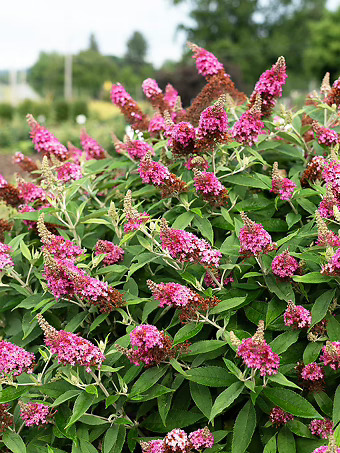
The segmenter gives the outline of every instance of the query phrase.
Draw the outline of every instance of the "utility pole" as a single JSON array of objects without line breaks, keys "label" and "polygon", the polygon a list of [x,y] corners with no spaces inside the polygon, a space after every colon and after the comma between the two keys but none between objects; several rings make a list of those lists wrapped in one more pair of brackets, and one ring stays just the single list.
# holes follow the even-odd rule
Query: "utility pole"
[{"label": "utility pole", "polygon": [[65,99],[70,100],[72,99],[72,54],[66,54],[65,57],[64,78],[64,95]]}]

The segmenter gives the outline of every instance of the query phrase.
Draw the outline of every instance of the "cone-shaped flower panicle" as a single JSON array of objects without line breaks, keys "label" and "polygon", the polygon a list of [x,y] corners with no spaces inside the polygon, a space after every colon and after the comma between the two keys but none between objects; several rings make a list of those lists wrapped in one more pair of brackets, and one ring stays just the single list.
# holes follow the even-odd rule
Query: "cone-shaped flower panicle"
[{"label": "cone-shaped flower panicle", "polygon": [[158,137],[160,133],[164,132],[166,128],[166,124],[164,118],[161,114],[157,113],[151,119],[149,124],[148,131],[152,137]]},{"label": "cone-shaped flower panicle", "polygon": [[179,156],[187,156],[191,154],[194,150],[195,145],[196,133],[195,128],[188,122],[182,122],[169,126],[167,121],[167,135],[169,138],[169,146],[172,150],[173,154]]},{"label": "cone-shaped flower panicle", "polygon": [[319,209],[315,214],[315,217],[318,229],[318,236],[317,245],[327,247],[339,247],[340,245],[340,237],[337,235],[332,231],[328,229],[326,224],[322,217],[323,217],[321,213],[320,212],[320,206]]},{"label": "cone-shaped flower panicle", "polygon": [[120,83],[112,84],[111,95],[111,99],[113,103],[119,107],[126,120],[129,122],[134,129],[142,131],[147,130],[148,126],[148,118],[144,114],[136,102],[125,89]]},{"label": "cone-shaped flower panicle", "polygon": [[295,305],[293,301],[288,301],[288,306],[284,314],[284,322],[286,326],[291,327],[295,329],[301,329],[306,328],[306,329],[310,327],[312,320],[311,312],[300,305]]},{"label": "cone-shaped flower panicle", "polygon": [[265,230],[261,224],[258,224],[252,221],[242,211],[241,216],[245,226],[241,228],[239,237],[241,248],[240,253],[245,256],[257,256],[262,253],[268,253],[276,248],[276,244],[272,242],[270,234]]},{"label": "cone-shaped flower panicle", "polygon": [[324,439],[328,439],[329,435],[334,433],[333,432],[333,423],[331,420],[326,418],[327,419],[319,420],[312,420],[310,424],[309,423],[309,428],[312,434],[316,436],[318,436]]},{"label": "cone-shaped flower panicle", "polygon": [[132,200],[131,191],[129,190],[126,194],[124,201],[124,211],[126,219],[126,222],[124,226],[124,232],[127,233],[131,231],[138,230],[144,224],[149,221],[150,217],[146,212],[141,213],[136,210],[132,205]]},{"label": "cone-shaped flower panicle", "polygon": [[98,347],[94,345],[89,341],[75,334],[61,330],[59,331],[48,324],[41,314],[37,315],[38,322],[45,335],[45,345],[50,348],[52,354],[56,354],[58,358],[58,363],[65,365],[69,364],[74,366],[75,365],[84,366],[87,372],[91,372],[91,367],[96,367],[100,368],[105,357]]},{"label": "cone-shaped flower panicle", "polygon": [[205,171],[209,169],[209,164],[207,160],[200,156],[193,156],[195,157],[190,157],[187,161],[185,165],[188,170],[192,170],[195,168],[199,170]]},{"label": "cone-shaped flower panicle", "polygon": [[47,194],[46,193],[42,188],[30,182],[26,182],[23,180],[19,180],[18,186],[19,196],[23,199],[25,203],[33,203],[37,201],[42,202],[46,201]]},{"label": "cone-shaped flower panicle", "polygon": [[325,195],[321,201],[318,208],[318,212],[322,218],[333,218],[334,216],[334,207],[338,207],[340,206],[338,200],[334,195],[333,191],[332,186],[333,183],[336,189],[334,192],[338,192],[338,188],[335,185],[336,184],[337,186],[338,182],[336,180],[335,181],[327,186],[327,190]]},{"label": "cone-shaped flower panicle", "polygon": [[313,130],[315,134],[318,141],[318,144],[323,145],[328,147],[336,145],[339,141],[339,136],[337,132],[331,129],[324,127],[320,125],[315,121],[313,123]]},{"label": "cone-shaped flower panicle", "polygon": [[259,135],[264,132],[264,124],[261,120],[261,100],[258,94],[254,104],[251,109],[242,114],[238,121],[234,124],[231,132],[233,137],[234,141],[238,142],[244,145],[253,146],[258,140]]},{"label": "cone-shaped flower panicle", "polygon": [[311,161],[307,166],[307,167],[302,176],[300,181],[302,187],[307,187],[309,182],[313,183],[317,180],[321,180],[322,178],[322,174],[324,166],[326,161],[324,157],[322,156],[314,156]]},{"label": "cone-shaped flower panicle", "polygon": [[44,154],[48,156],[52,154],[58,159],[62,161],[67,159],[68,151],[66,147],[60,143],[56,137],[44,127],[37,122],[32,115],[28,114],[27,119],[28,124],[31,130],[30,135],[36,151]]},{"label": "cone-shaped flower panicle", "polygon": [[173,109],[177,106],[176,105],[178,98],[178,92],[171,84],[167,84],[165,91],[164,99],[172,110]]},{"label": "cone-shaped flower panicle", "polygon": [[126,149],[131,159],[138,160],[142,159],[148,152],[152,155],[154,155],[155,154],[153,149],[151,145],[150,145],[146,142],[142,140],[128,140],[126,144]]},{"label": "cone-shaped flower panicle", "polygon": [[155,80],[151,78],[148,78],[143,81],[142,86],[143,91],[145,95],[148,99],[151,99],[162,93],[162,91]]},{"label": "cone-shaped flower panicle", "polygon": [[333,342],[327,341],[325,346],[322,349],[322,354],[319,359],[323,362],[325,366],[328,366],[335,371],[339,369],[340,369],[340,342]]},{"label": "cone-shaped flower panicle", "polygon": [[264,322],[260,320],[258,328],[254,336],[247,339],[243,339],[237,350],[237,355],[241,357],[248,368],[260,370],[260,376],[273,375],[277,374],[280,363],[280,357],[272,351],[271,347],[267,344],[264,338]]},{"label": "cone-shaped flower panicle", "polygon": [[277,427],[284,425],[288,422],[294,419],[294,416],[282,410],[280,407],[276,406],[271,411],[269,417],[271,423]]},{"label": "cone-shaped flower panicle", "polygon": [[289,200],[292,198],[294,191],[297,187],[294,182],[287,178],[283,178],[280,174],[278,168],[278,163],[274,162],[273,166],[272,179],[272,188],[270,191],[278,195],[281,200]]},{"label": "cone-shaped flower panicle", "polygon": [[301,378],[307,381],[323,381],[325,377],[325,374],[323,369],[321,366],[314,362],[313,362],[303,367],[302,371],[301,369]]},{"label": "cone-shaped flower panicle", "polygon": [[198,127],[196,133],[198,140],[196,144],[196,149],[208,149],[216,146],[216,142],[221,143],[227,142],[229,138],[227,131],[228,125],[228,118],[224,107],[226,100],[225,95],[222,95],[216,103],[212,106],[207,107],[201,114]]},{"label": "cone-shaped flower panicle", "polygon": [[79,165],[80,163],[80,161],[83,155],[83,151],[75,146],[70,142],[68,142],[67,145],[69,153],[68,156],[73,162]]},{"label": "cone-shaped flower panicle", "polygon": [[75,163],[71,162],[67,162],[62,165],[56,168],[57,176],[59,181],[68,182],[74,180],[78,180],[82,178],[82,171],[81,166]]},{"label": "cone-shaped flower panicle", "polygon": [[41,403],[32,403],[34,402],[24,403],[19,400],[20,412],[20,416],[24,422],[26,427],[29,427],[35,425],[39,426],[46,424],[50,422],[53,415],[49,406]]},{"label": "cone-shaped flower panicle", "polygon": [[9,267],[15,266],[14,265],[14,264],[10,254],[12,250],[12,247],[2,242],[0,242],[0,271],[1,271]]},{"label": "cone-shaped flower panicle", "polygon": [[167,250],[171,257],[181,262],[199,263],[206,267],[210,268],[219,266],[219,262],[222,255],[220,251],[212,248],[208,242],[202,239],[200,239],[195,235],[182,230],[177,230],[169,227],[164,217],[161,221],[161,228],[160,237],[163,250]]},{"label": "cone-shaped flower panicle", "polygon": [[282,278],[290,278],[295,274],[299,267],[297,260],[293,256],[292,257],[287,249],[282,254],[278,255],[273,259],[272,264],[272,271],[275,276]]},{"label": "cone-shaped flower panicle", "polygon": [[25,373],[32,374],[35,360],[34,354],[28,352],[22,348],[16,345],[9,342],[2,340],[4,341],[0,341],[0,379],[6,379],[6,377],[15,377]]},{"label": "cone-shaped flower panicle", "polygon": [[96,159],[96,160],[100,159],[104,159],[107,155],[107,154],[103,147],[92,137],[87,133],[85,129],[82,129],[80,137],[81,145],[86,155],[86,160]]},{"label": "cone-shaped flower panicle", "polygon": [[124,250],[120,247],[107,240],[98,240],[96,244],[96,248],[95,255],[105,254],[105,257],[102,262],[104,266],[107,266],[112,265],[123,260],[124,258]]},{"label": "cone-shaped flower panicle", "polygon": [[0,189],[1,189],[5,188],[8,184],[7,180],[5,179],[1,173],[0,174]]},{"label": "cone-shaped flower panicle", "polygon": [[214,173],[205,171],[201,172],[201,171],[194,169],[194,184],[197,193],[201,195],[203,199],[209,203],[214,206],[222,206],[227,204],[229,199],[228,192],[226,188],[220,182]]},{"label": "cone-shaped flower panicle", "polygon": [[339,276],[340,274],[340,248],[338,249],[337,249],[335,253],[331,255],[331,256],[326,264],[322,266],[321,273],[326,275],[333,276]]},{"label": "cone-shaped flower panicle", "polygon": [[222,64],[218,60],[215,55],[205,49],[194,44],[188,41],[187,46],[192,50],[194,54],[192,58],[196,59],[196,65],[198,73],[202,75],[208,79],[212,76],[217,74],[221,71],[225,72]]}]

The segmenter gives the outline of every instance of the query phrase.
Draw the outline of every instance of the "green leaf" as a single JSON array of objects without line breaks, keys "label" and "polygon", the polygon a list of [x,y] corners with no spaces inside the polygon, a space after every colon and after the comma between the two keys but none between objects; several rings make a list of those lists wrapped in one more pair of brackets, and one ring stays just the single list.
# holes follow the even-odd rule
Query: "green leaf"
[{"label": "green leaf", "polygon": [[81,393],[81,390],[68,390],[57,398],[55,400],[51,406],[54,407],[56,407],[66,401],[73,398]]},{"label": "green leaf", "polygon": [[194,224],[198,229],[203,236],[212,244],[213,244],[213,231],[212,226],[208,219],[205,217],[201,218],[199,217],[195,217],[194,222]]},{"label": "green leaf", "polygon": [[296,420],[292,420],[288,422],[286,426],[295,434],[298,436],[308,438],[314,438],[309,429],[305,424],[300,421]]},{"label": "green leaf", "polygon": [[288,282],[281,282],[276,279],[273,275],[270,275],[265,277],[265,281],[269,291],[275,294],[279,299],[284,300],[286,301],[291,300],[295,301],[295,297],[294,292],[292,288],[292,285]]},{"label": "green leaf", "polygon": [[15,400],[19,398],[30,390],[30,389],[29,385],[24,387],[17,387],[19,388],[12,387],[8,387],[4,389],[1,390],[0,395],[0,404],[10,402]]},{"label": "green leaf", "polygon": [[296,388],[301,390],[301,388],[293,382],[287,379],[282,373],[278,372],[277,374],[270,376],[268,378],[270,381],[275,382],[282,385],[283,386],[289,387]]},{"label": "green leaf", "polygon": [[297,342],[299,335],[299,331],[295,330],[296,331],[288,331],[281,334],[276,337],[270,344],[270,345],[274,352],[278,354],[282,354],[284,352],[293,344]]},{"label": "green leaf", "polygon": [[177,217],[175,221],[172,225],[171,227],[175,229],[184,229],[190,224],[192,220],[195,216],[192,212],[185,212]]},{"label": "green leaf", "polygon": [[264,448],[263,453],[276,453],[276,433],[267,443]]},{"label": "green leaf", "polygon": [[202,367],[192,368],[186,371],[186,378],[191,381],[195,382],[199,384],[211,387],[224,387],[228,386],[234,382],[235,378],[223,368],[216,366],[206,366]]},{"label": "green leaf", "polygon": [[297,203],[305,210],[311,214],[314,215],[317,208],[311,201],[305,198],[296,198]]},{"label": "green leaf", "polygon": [[157,411],[155,411],[142,422],[140,426],[157,433],[165,433],[170,431],[175,428],[184,428],[194,424],[200,420],[204,417],[200,411],[188,410],[176,409],[172,408],[168,415],[167,420],[166,426],[165,427]]},{"label": "green leaf", "polygon": [[330,341],[339,341],[340,335],[340,324],[336,319],[334,316],[328,316],[327,319],[328,320],[327,327],[327,331]]},{"label": "green leaf", "polygon": [[295,441],[294,437],[292,433],[287,427],[283,427],[280,431],[278,435],[277,444],[279,453],[296,453],[296,448]]},{"label": "green leaf", "polygon": [[244,303],[246,299],[246,295],[245,297],[236,297],[225,300],[223,300],[215,307],[210,310],[209,313],[214,314],[220,313],[227,310],[237,307]]},{"label": "green leaf", "polygon": [[318,391],[320,392],[314,392],[313,395],[314,398],[320,408],[328,417],[332,417],[332,411],[333,403],[329,396],[324,392],[322,391]]},{"label": "green leaf", "polygon": [[202,329],[203,325],[203,323],[193,323],[193,322],[185,325],[176,332],[174,339],[174,345],[184,342],[198,334]]},{"label": "green leaf", "polygon": [[300,276],[293,276],[292,279],[297,282],[308,283],[314,284],[319,283],[328,282],[332,280],[332,278],[328,276],[324,275],[319,272],[310,272],[310,273]]},{"label": "green leaf", "polygon": [[335,426],[340,420],[340,385],[339,385],[336,390],[334,398],[333,409],[333,415],[332,419]]},{"label": "green leaf", "polygon": [[315,324],[319,322],[326,316],[329,306],[333,299],[335,294],[335,290],[330,290],[323,293],[316,299],[314,303],[311,311],[312,317],[312,323],[311,327],[315,325]]},{"label": "green leaf", "polygon": [[93,402],[95,398],[96,397],[85,392],[82,392],[77,398],[74,405],[72,413],[72,415],[69,420],[65,428],[66,430],[70,427],[89,409]]},{"label": "green leaf", "polygon": [[80,439],[80,444],[81,452],[84,453],[98,453],[98,450],[89,442],[82,439]]},{"label": "green leaf", "polygon": [[162,366],[158,367],[148,368],[138,379],[133,385],[130,393],[130,397],[134,396],[140,393],[144,392],[154,385],[165,373],[167,369],[167,366]]},{"label": "green leaf", "polygon": [[209,388],[209,387],[195,383],[196,382],[190,381],[190,389],[191,395],[193,400],[196,405],[205,416],[208,420],[211,412],[212,402],[211,394]]},{"label": "green leaf", "polygon": [[235,382],[229,387],[220,394],[216,399],[212,407],[211,412],[209,419],[210,423],[215,417],[226,409],[235,401],[242,391],[244,387],[244,382]]},{"label": "green leaf", "polygon": [[10,431],[6,431],[2,436],[2,441],[11,452],[16,453],[26,453],[26,447],[22,439],[17,433]]},{"label": "green leaf", "polygon": [[31,260],[32,258],[29,248],[27,246],[24,241],[21,241],[20,244],[20,249],[22,254],[27,260]]},{"label": "green leaf", "polygon": [[304,351],[303,356],[303,363],[306,365],[311,364],[309,363],[315,362],[319,355],[323,345],[321,342],[314,342],[309,343]]},{"label": "green leaf", "polygon": [[202,340],[204,341],[199,341],[190,346],[189,352],[184,356],[201,354],[213,351],[222,347],[226,346],[226,345],[225,341],[217,340]]},{"label": "green leaf", "polygon": [[285,411],[289,413],[298,417],[309,418],[321,418],[321,416],[309,402],[304,398],[291,390],[282,388],[270,388],[266,387],[262,392],[270,401],[281,408]]},{"label": "green leaf", "polygon": [[232,448],[232,453],[244,453],[249,445],[255,430],[256,424],[256,413],[251,401],[248,401],[239,413],[236,419],[233,431]]},{"label": "green leaf", "polygon": [[269,189],[268,185],[261,180],[256,173],[255,173],[251,175],[247,174],[241,174],[243,175],[237,174],[228,176],[225,180],[233,184],[249,187],[252,187],[264,189]]}]

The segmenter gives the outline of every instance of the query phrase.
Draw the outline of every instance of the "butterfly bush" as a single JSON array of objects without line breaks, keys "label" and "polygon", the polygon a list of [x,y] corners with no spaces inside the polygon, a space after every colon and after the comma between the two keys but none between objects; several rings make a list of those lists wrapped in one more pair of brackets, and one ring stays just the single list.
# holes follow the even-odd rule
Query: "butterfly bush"
[{"label": "butterfly bush", "polygon": [[[339,278],[340,274],[340,190],[339,129],[340,81],[329,72],[302,107],[281,102],[289,66],[281,56],[271,68],[264,68],[249,98],[237,88],[218,57],[205,48],[188,43],[203,87],[188,107],[181,102],[187,94],[146,75],[140,91],[144,99],[140,107],[120,82],[112,84],[110,98],[126,122],[126,137],[115,131],[99,140],[95,129],[79,130],[78,138],[64,144],[55,137],[53,127],[40,125],[29,113],[27,118],[30,129],[24,154],[13,149],[13,161],[23,176],[0,174],[0,449],[75,451],[170,453],[272,451],[288,449],[303,453],[337,452],[337,406],[339,398],[340,340]],[[38,159],[28,155],[36,150]]]}]

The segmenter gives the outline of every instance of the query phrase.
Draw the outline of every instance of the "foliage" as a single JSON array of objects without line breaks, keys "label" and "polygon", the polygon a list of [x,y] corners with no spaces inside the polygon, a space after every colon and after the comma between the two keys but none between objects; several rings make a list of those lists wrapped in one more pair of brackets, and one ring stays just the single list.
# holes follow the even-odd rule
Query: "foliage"
[{"label": "foliage", "polygon": [[[339,444],[339,371],[324,365],[320,354],[327,341],[340,341],[338,274],[324,271],[339,249],[339,211],[330,207],[328,220],[315,215],[321,202],[335,201],[338,180],[327,189],[323,176],[310,163],[315,153],[327,168],[338,168],[337,147],[319,143],[335,137],[320,126],[339,131],[337,108],[326,104],[323,91],[311,104],[297,111],[276,107],[274,113],[261,114],[262,102],[269,93],[257,91],[253,104],[237,105],[230,95],[227,99],[228,126],[225,119],[225,97],[204,111],[197,129],[177,123],[167,117],[167,130],[157,137],[144,130],[143,142],[138,134],[124,143],[115,138],[115,152],[102,159],[90,159],[102,147],[88,136],[82,156],[68,154],[55,137],[30,118],[33,140],[37,151],[46,153],[41,168],[29,176],[35,185],[8,186],[1,180],[0,196],[16,193],[33,209],[11,214],[12,230],[4,232],[6,246],[0,249],[2,263],[11,259],[14,264],[2,264],[0,327],[2,338],[36,355],[33,374],[3,375],[0,404],[10,403],[2,410],[15,418],[3,435],[0,448],[19,453],[114,452],[148,450],[150,439],[161,439],[174,429],[184,429],[188,433],[208,426],[215,439],[211,452],[241,453],[272,452],[309,453],[328,442],[313,435],[307,427],[312,419],[332,418],[336,437]],[[268,353],[273,372],[251,367],[251,357],[240,352],[240,343]],[[273,259],[285,252],[299,264],[288,278],[276,277]],[[97,240],[112,242],[124,250],[124,260],[108,264],[115,256],[102,253]],[[325,374],[317,383],[300,377],[303,365],[317,362]],[[302,329],[286,320],[296,305],[311,313]],[[60,167],[69,163],[81,168],[81,179],[73,180],[58,179]],[[42,427],[24,425],[19,413],[34,409],[43,421]],[[277,426],[269,420],[271,410],[277,406],[286,412],[286,425]],[[176,304],[168,302],[164,287],[172,291],[182,285]],[[209,165],[206,185],[202,184],[203,171],[187,169],[196,164]],[[147,334],[143,352],[135,329],[141,325]],[[249,128],[253,117],[252,143],[245,142],[240,130]],[[0,370],[12,363],[1,346]],[[165,102],[154,83],[149,81],[157,96],[151,102]],[[313,134],[305,117],[320,122]],[[124,296],[112,311],[112,294]],[[189,112],[176,110],[171,117],[183,117]],[[61,329],[64,344],[54,343]],[[140,163],[135,155],[150,150]],[[58,288],[62,294],[57,300],[53,295]],[[210,137],[211,124],[218,126]],[[180,451],[173,444],[167,451]],[[58,278],[68,285],[56,285]],[[340,359],[333,349],[333,361]],[[285,70],[281,59],[277,68]],[[329,248],[327,240],[337,244]],[[211,94],[210,104],[217,99]]]},{"label": "foliage", "polygon": [[1,103],[0,106],[0,119],[9,120],[11,120],[13,117],[14,109],[11,104],[5,103]]}]

